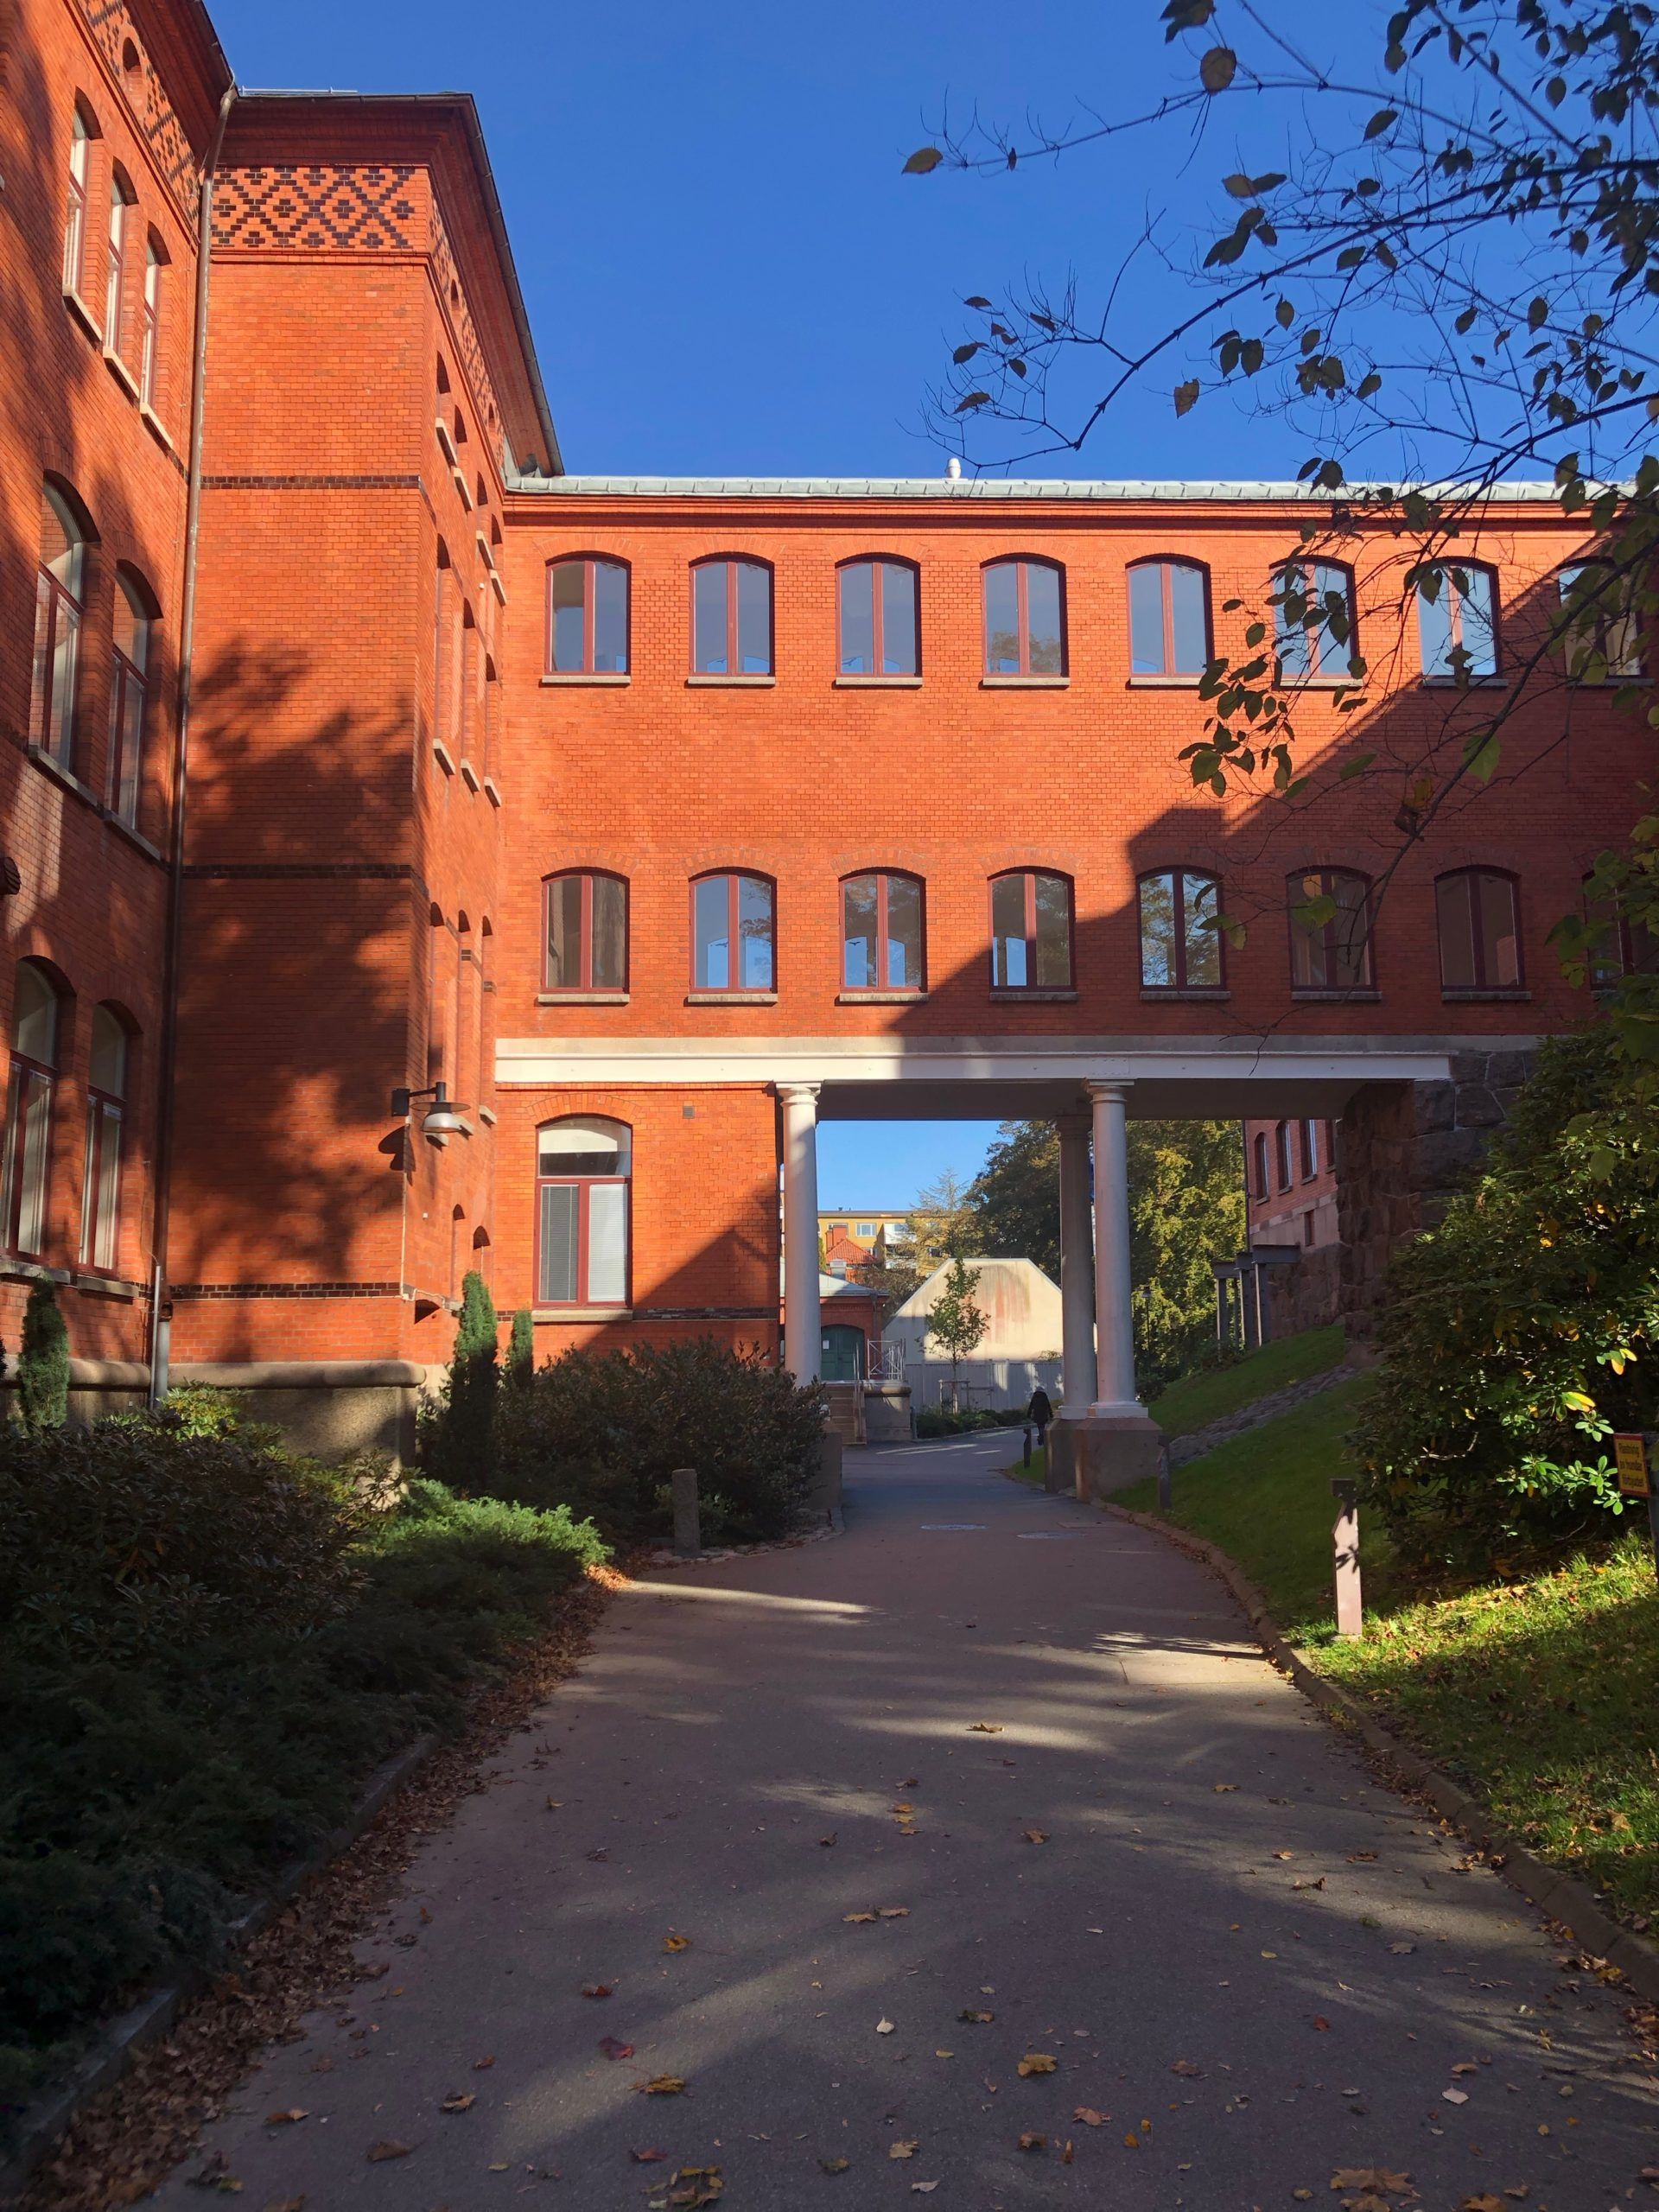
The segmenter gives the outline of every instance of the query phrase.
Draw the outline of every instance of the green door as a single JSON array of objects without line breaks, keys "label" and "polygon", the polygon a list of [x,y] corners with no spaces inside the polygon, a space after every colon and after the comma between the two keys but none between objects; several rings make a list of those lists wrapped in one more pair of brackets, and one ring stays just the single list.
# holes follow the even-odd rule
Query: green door
[{"label": "green door", "polygon": [[833,1325],[824,1327],[822,1333],[821,1376],[825,1382],[854,1382],[861,1379],[863,1356],[863,1338],[861,1332],[848,1325]]}]

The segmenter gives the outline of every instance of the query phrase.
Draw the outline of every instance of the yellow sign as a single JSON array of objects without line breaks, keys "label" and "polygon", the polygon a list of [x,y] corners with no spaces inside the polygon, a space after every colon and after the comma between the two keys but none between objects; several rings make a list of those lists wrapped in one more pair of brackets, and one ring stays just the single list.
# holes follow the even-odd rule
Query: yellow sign
[{"label": "yellow sign", "polygon": [[1624,1497],[1645,1498],[1650,1495],[1649,1472],[1646,1442],[1643,1434],[1617,1434],[1613,1440],[1619,1493]]}]

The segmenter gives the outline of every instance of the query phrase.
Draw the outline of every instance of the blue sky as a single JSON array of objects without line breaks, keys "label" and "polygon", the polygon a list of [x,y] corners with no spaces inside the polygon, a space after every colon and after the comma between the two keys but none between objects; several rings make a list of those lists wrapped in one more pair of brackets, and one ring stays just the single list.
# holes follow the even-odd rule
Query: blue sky
[{"label": "blue sky", "polygon": [[[998,178],[904,178],[900,165],[946,112],[1065,122],[1079,97],[1115,103],[1191,82],[1191,54],[1164,47],[1159,0],[839,0],[832,10],[731,0],[715,9],[641,0],[598,8],[507,0],[461,12],[431,0],[213,0],[221,39],[243,85],[373,91],[467,89],[477,98],[568,467],[582,473],[933,474],[944,463],[920,430],[923,395],[965,326],[961,298],[1030,271],[1088,283],[1110,273],[1151,211],[1169,210],[1172,244],[1208,221],[1218,178],[1243,157],[1218,133],[1170,167],[1180,148],[1138,139]],[[1232,476],[1293,474],[1306,448],[1287,429],[1209,404],[1177,423],[1167,392],[1192,364],[1183,361],[1110,418],[1083,459],[1043,464],[1053,474]],[[819,1144],[824,1203],[901,1206],[944,1166],[970,1178],[995,1128],[992,1123],[828,1125]],[[1344,38],[1375,19],[1369,0],[1344,0]],[[1176,290],[1146,265],[1149,314]],[[1274,149],[1258,141],[1244,165],[1265,166]]]}]

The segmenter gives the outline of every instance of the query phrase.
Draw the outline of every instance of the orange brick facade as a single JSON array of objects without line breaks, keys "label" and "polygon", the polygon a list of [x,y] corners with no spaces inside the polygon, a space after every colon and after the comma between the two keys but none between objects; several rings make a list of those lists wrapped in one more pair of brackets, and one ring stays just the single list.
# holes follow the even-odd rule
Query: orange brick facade
[{"label": "orange brick facade", "polygon": [[[16,0],[6,51],[0,471],[0,843],[20,881],[5,899],[0,1023],[10,1042],[19,961],[40,963],[60,1007],[45,1230],[0,1261],[0,1339],[14,1351],[23,1296],[42,1268],[60,1282],[76,1357],[141,1370],[149,1357],[168,912],[181,901],[172,1216],[164,1268],[173,1358],[188,1370],[443,1359],[461,1274],[480,1266],[501,1306],[536,1309],[537,1351],[702,1332],[778,1349],[779,1083],[818,1084],[823,1114],[1064,1112],[1096,1068],[1138,1086],[1135,1110],[1339,1117],[1359,1085],[1443,1079],[1457,1052],[1512,1052],[1583,1017],[1545,942],[1596,851],[1633,813],[1640,733],[1592,691],[1522,713],[1502,778],[1407,852],[1376,913],[1364,988],[1292,989],[1285,881],[1311,868],[1378,875],[1393,855],[1405,770],[1457,741],[1458,707],[1402,652],[1354,716],[1315,689],[1299,715],[1310,760],[1363,747],[1400,766],[1297,806],[1196,793],[1178,754],[1205,722],[1195,682],[1133,674],[1128,573],[1160,556],[1202,564],[1217,651],[1236,649],[1274,563],[1295,552],[1302,506],[1266,486],[1181,497],[1135,486],[640,484],[563,476],[471,104],[461,99],[239,97],[194,0]],[[630,1234],[622,1297],[544,1299],[536,1276],[537,1129],[567,1116],[606,1117],[631,1132]],[[73,760],[41,745],[31,666],[43,485],[71,493],[88,527]],[[1243,929],[1219,988],[1186,993],[1143,983],[1136,881],[1165,868],[1205,873]],[[775,988],[734,1001],[693,986],[691,885],[715,870],[765,878],[775,896]],[[1507,653],[1534,645],[1580,537],[1546,499],[1494,505],[1465,550],[1493,564]],[[840,678],[838,568],[874,556],[913,565],[920,615],[917,677],[883,683]],[[80,1253],[92,1015],[113,1008],[129,1040],[118,1264],[93,1268]],[[923,987],[861,995],[843,988],[842,880],[879,869],[920,882],[925,913]],[[543,881],[557,871],[599,871],[627,883],[627,966],[620,988],[550,991]],[[701,678],[693,665],[693,565],[715,556],[764,564],[772,607],[770,680]],[[986,566],[1027,556],[1063,574],[1065,680],[987,677]],[[1049,992],[993,986],[990,880],[1021,869],[1065,878],[1071,901],[1070,977]],[[1520,974],[1492,989],[1445,985],[1435,880],[1471,867],[1516,877]],[[134,194],[126,229],[164,254],[150,394],[103,342],[104,216],[115,164]],[[549,564],[579,555],[626,571],[626,668],[586,679],[549,665]],[[214,179],[181,872],[173,879],[200,189],[222,119]],[[137,818],[111,805],[108,752],[118,567],[137,572],[155,605]],[[1404,550],[1362,529],[1354,537],[1358,620],[1379,653]],[[64,233],[78,105],[91,137],[83,276],[65,291]],[[391,1089],[444,1082],[463,1131],[435,1140],[389,1113]],[[130,315],[143,308],[142,264],[129,243]]]}]

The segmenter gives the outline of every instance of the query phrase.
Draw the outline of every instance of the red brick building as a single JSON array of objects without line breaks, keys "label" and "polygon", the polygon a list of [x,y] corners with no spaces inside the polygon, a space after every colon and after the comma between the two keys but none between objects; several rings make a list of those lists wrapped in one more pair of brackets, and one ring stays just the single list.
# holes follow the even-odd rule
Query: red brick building
[{"label": "red brick building", "polygon": [[[0,1334],[11,1348],[29,1278],[59,1280],[83,1384],[143,1386],[162,1301],[175,1370],[257,1383],[321,1434],[378,1429],[448,1345],[461,1274],[480,1265],[502,1307],[531,1306],[539,1351],[699,1332],[777,1346],[780,1167],[791,1304],[817,1366],[817,1117],[1053,1115],[1064,1129],[1068,1414],[1144,1448],[1128,1343],[1124,1115],[1197,1113],[1339,1129],[1344,1300],[1361,1312],[1385,1252],[1501,1111],[1535,1037],[1582,1018],[1544,942],[1599,847],[1634,815],[1642,729],[1587,686],[1517,714],[1502,778],[1408,852],[1379,904],[1370,887],[1397,849],[1401,777],[1368,776],[1293,810],[1195,791],[1178,752],[1204,728],[1203,661],[1232,647],[1312,505],[1294,486],[592,479],[563,474],[484,149],[467,99],[239,94],[195,0],[18,0],[6,52],[4,427],[0,449],[0,849],[12,860],[0,1017],[10,1053]],[[1339,712],[1325,671],[1300,669],[1302,744],[1316,765],[1362,745],[1388,765],[1454,755],[1471,696],[1446,680],[1454,630],[1479,676],[1532,647],[1583,540],[1541,486],[1491,504],[1459,549],[1460,580],[1407,632],[1361,710]],[[1356,522],[1342,588],[1378,656],[1409,551],[1383,524]],[[1286,919],[1312,880],[1336,914],[1313,938]],[[169,1080],[169,928],[177,925],[176,1080]]]}]

